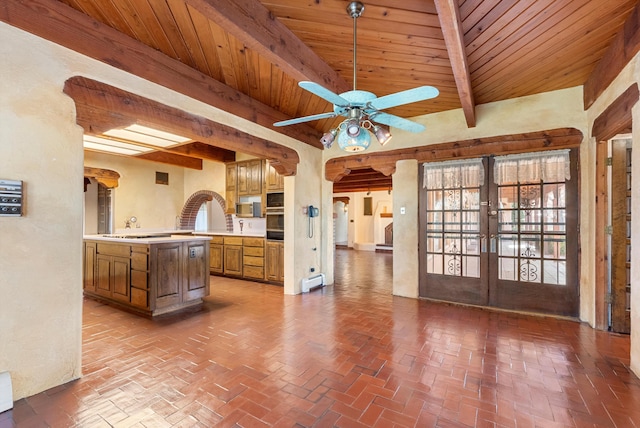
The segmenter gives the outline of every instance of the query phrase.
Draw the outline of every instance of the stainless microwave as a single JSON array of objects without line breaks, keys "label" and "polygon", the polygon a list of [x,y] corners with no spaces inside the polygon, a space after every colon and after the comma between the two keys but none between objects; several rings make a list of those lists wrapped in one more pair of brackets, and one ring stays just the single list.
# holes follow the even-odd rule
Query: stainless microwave
[{"label": "stainless microwave", "polygon": [[236,203],[236,217],[261,217],[261,202],[246,202],[242,203]]}]

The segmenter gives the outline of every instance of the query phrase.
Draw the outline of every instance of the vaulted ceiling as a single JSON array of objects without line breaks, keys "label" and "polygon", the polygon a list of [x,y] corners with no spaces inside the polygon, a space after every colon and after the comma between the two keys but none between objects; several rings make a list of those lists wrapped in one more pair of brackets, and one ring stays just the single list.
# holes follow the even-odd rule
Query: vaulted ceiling
[{"label": "vaulted ceiling", "polygon": [[[393,108],[386,111],[406,118],[460,108],[468,127],[476,126],[476,105],[585,84],[636,5],[636,0],[534,0],[363,0],[366,9],[357,23],[357,88],[381,96],[423,85],[433,85],[441,92],[437,98]],[[74,10],[68,22],[88,19],[85,28],[114,30],[191,69],[195,76],[204,76],[221,85],[202,96],[224,109],[320,148],[319,137],[338,123],[335,118],[279,128],[271,126],[274,121],[332,111],[331,104],[300,88],[297,83],[302,80],[314,81],[337,93],[353,89],[353,21],[346,11],[348,0],[31,0],[32,6],[22,6],[18,0],[7,0],[4,8],[44,8],[49,16],[65,14],[69,8]],[[109,63],[109,54],[97,52],[94,57]],[[3,20],[18,26],[29,26],[11,21],[11,16]],[[47,37],[56,39],[55,29]]]}]

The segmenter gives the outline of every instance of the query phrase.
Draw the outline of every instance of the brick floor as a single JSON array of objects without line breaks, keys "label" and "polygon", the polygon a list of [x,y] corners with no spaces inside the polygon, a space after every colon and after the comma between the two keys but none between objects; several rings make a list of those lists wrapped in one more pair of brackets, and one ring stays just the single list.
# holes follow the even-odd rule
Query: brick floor
[{"label": "brick floor", "polygon": [[85,299],[83,330],[83,378],[17,402],[13,410],[0,414],[0,427],[441,427],[640,427],[640,381],[629,369],[629,337],[594,330],[574,321],[506,313],[390,296],[391,255],[338,250],[336,284],[304,295],[284,296],[280,287],[212,276],[211,295],[199,311],[150,320]]}]

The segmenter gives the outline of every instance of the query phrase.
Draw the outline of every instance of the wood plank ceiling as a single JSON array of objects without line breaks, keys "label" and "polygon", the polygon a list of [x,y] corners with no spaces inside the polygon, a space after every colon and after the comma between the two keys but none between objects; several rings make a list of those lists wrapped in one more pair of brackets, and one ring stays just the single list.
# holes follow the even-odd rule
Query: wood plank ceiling
[{"label": "wood plank ceiling", "polygon": [[[364,0],[366,10],[358,20],[357,47],[357,87],[380,96],[422,85],[434,85],[441,92],[437,98],[387,110],[387,112],[408,118],[462,107],[469,127],[475,124],[474,105],[583,85],[635,6],[637,0],[538,0],[534,1],[494,0]],[[353,20],[346,14],[347,0],[217,0],[58,0],[74,9],[234,89],[290,118],[332,111],[332,105],[296,86],[299,80],[313,80],[338,93],[353,89]],[[340,119],[326,119],[295,126],[308,127],[319,137],[338,123]],[[376,186],[385,191],[390,186],[390,178]]]}]

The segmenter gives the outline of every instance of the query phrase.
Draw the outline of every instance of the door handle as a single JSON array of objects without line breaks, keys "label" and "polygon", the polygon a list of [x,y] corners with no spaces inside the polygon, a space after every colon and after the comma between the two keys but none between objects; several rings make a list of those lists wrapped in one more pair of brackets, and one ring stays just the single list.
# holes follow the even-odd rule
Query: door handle
[{"label": "door handle", "polygon": [[480,238],[481,246],[481,251],[482,253],[486,253],[487,251],[487,242],[486,235],[484,234],[482,234],[478,237]]},{"label": "door handle", "polygon": [[490,252],[492,253],[496,253],[496,242],[497,238],[495,234],[491,234],[490,237],[490,248],[491,246]]}]

